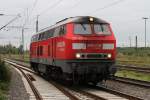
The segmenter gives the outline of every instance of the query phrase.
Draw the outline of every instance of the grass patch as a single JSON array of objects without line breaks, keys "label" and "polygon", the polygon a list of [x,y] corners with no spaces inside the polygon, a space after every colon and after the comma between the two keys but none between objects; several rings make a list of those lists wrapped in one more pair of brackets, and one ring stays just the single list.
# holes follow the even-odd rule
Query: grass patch
[{"label": "grass patch", "polygon": [[4,81],[0,81],[0,100],[7,100],[8,98],[7,97],[9,89],[9,82]]},{"label": "grass patch", "polygon": [[141,67],[150,67],[150,48],[140,48],[134,49],[136,48],[131,48],[125,47],[127,48],[117,48],[117,64],[134,65]]},{"label": "grass patch", "polygon": [[150,82],[150,74],[147,74],[133,71],[121,70],[122,71],[117,71],[116,76],[122,77],[135,79],[140,80],[146,81]]},{"label": "grass patch", "polygon": [[9,54],[2,55],[5,57],[10,58],[14,59],[12,58],[17,59],[23,60],[25,61],[29,61],[29,57],[30,58],[28,53],[27,52],[24,56],[24,60],[23,57],[22,55],[15,54],[7,55]]},{"label": "grass patch", "polygon": [[0,100],[7,100],[8,98],[7,97],[9,89],[10,77],[10,72],[8,68],[8,66],[7,68],[4,62],[0,60]]}]

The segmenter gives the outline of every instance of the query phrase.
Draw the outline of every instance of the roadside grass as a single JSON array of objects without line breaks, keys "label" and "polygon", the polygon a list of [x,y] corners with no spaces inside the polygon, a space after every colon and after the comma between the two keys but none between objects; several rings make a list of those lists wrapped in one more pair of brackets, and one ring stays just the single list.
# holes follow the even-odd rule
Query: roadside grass
[{"label": "roadside grass", "polygon": [[116,71],[118,72],[114,75],[121,77],[129,78],[133,79],[146,81],[150,82],[150,74],[142,73],[133,71],[121,70],[120,71]]},{"label": "roadside grass", "polygon": [[0,100],[7,100],[8,98],[9,84],[9,80],[8,82],[4,81],[0,81]]},{"label": "roadside grass", "polygon": [[[117,63],[116,64],[132,65],[134,65],[138,67],[150,67],[150,48],[137,48],[137,49],[132,47],[132,48],[127,47],[125,48],[117,48],[117,61],[116,61]],[[135,79],[139,80],[148,81],[150,82],[150,74],[146,73],[142,73],[133,71],[123,70],[119,70],[118,72],[117,70],[116,76],[124,77],[129,78]]]},{"label": "roadside grass", "polygon": [[23,60],[22,59],[25,61],[29,61],[29,54],[27,53],[24,54],[24,58],[24,60],[22,55],[15,54],[7,55],[2,55],[5,57],[10,58]]},{"label": "roadside grass", "polygon": [[24,57],[24,60],[23,58],[21,55],[13,55],[10,57],[17,59],[22,59],[25,61],[29,61],[29,54],[25,54]]},{"label": "roadside grass", "polygon": [[134,65],[138,67],[150,67],[150,48],[136,48],[138,49],[132,48],[127,47],[125,48],[117,48],[117,64],[133,65]]},{"label": "roadside grass", "polygon": [[0,100],[7,100],[8,99],[8,95],[10,80],[10,72],[8,68],[3,61],[0,60]]}]

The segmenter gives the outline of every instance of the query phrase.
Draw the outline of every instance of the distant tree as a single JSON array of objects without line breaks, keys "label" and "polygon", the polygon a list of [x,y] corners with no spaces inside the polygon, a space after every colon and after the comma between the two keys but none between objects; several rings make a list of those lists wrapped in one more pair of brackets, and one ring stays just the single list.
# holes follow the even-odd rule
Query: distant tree
[{"label": "distant tree", "polygon": [[10,54],[8,53],[13,54],[19,54],[19,48],[16,47],[11,45],[12,44],[7,44],[9,45],[0,46],[0,54]]}]

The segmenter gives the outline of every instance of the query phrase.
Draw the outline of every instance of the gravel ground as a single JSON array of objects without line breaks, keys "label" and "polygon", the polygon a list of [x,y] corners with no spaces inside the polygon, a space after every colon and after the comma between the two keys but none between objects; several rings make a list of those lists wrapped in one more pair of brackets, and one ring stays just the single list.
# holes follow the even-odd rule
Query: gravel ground
[{"label": "gravel ground", "polygon": [[134,96],[139,97],[145,100],[150,100],[150,90],[148,87],[147,89],[145,88],[140,87],[132,85],[122,83],[114,81],[107,81],[106,83],[107,87],[108,87],[115,90],[120,91],[124,93],[126,93]]},{"label": "gravel ground", "polygon": [[22,80],[21,76],[14,68],[10,68],[12,73],[10,87],[9,96],[9,100],[29,100],[29,95],[28,95],[24,86],[24,84]]}]

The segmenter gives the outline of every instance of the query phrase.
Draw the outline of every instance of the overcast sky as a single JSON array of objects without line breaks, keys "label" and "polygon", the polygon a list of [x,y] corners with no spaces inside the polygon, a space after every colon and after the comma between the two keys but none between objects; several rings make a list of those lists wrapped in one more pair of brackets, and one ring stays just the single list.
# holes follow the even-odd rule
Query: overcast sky
[{"label": "overcast sky", "polygon": [[[150,0],[0,0],[0,14],[5,14],[4,16],[0,16],[0,27],[1,27],[6,24],[11,20],[18,14],[22,16],[7,26],[9,27],[2,30],[0,30],[0,45],[2,44],[6,44],[11,43],[16,46],[20,45],[21,37],[21,29],[19,28],[10,28],[11,25],[12,26],[22,26],[26,21],[25,27],[29,29],[25,29],[25,44],[28,49],[29,47],[31,35],[35,34],[35,26],[36,16],[39,15],[39,29],[52,25],[56,22],[67,17],[76,16],[85,16],[85,15],[98,17],[110,22],[111,25],[117,40],[117,46],[129,46],[129,38],[131,39],[132,45],[133,47],[135,44],[135,37],[137,34],[138,38],[138,45],[140,46],[144,46],[144,20],[142,20],[142,17],[146,17],[150,18]],[[147,45],[150,46],[150,19],[148,20],[147,21]]]}]

